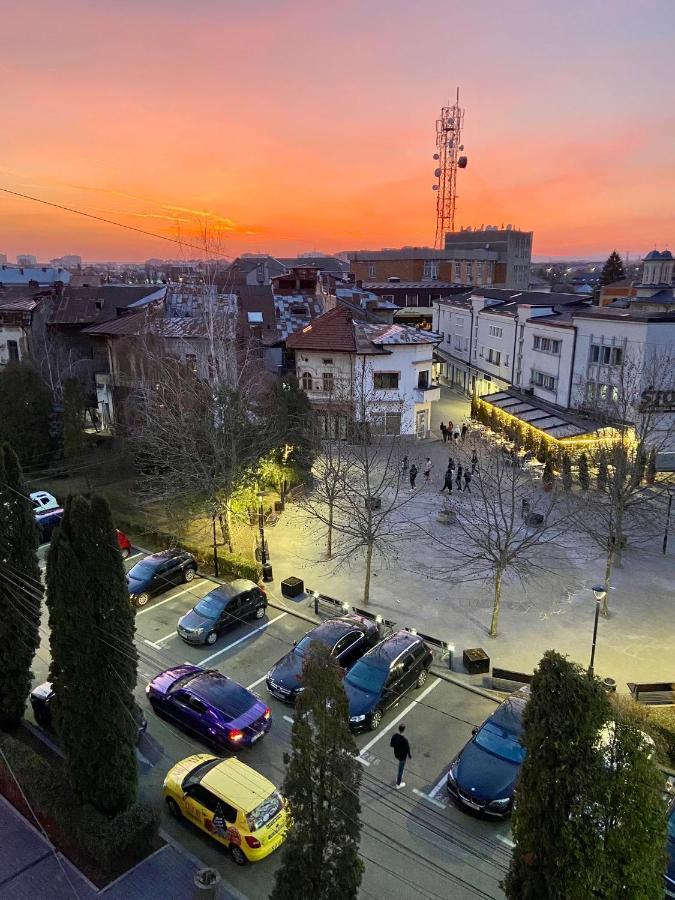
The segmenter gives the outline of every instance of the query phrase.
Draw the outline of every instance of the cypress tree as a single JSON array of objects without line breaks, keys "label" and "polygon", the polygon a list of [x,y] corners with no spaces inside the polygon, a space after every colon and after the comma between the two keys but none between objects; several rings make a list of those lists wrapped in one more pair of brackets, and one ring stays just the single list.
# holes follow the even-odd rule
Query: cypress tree
[{"label": "cypress tree", "polygon": [[546,459],[542,479],[544,486],[549,490],[552,488],[555,480],[553,457],[549,454]]},{"label": "cypress tree", "polygon": [[512,824],[515,849],[503,889],[510,900],[587,900],[592,897],[601,838],[590,810],[597,797],[597,785],[603,766],[602,752],[598,748],[598,734],[611,716],[609,701],[599,682],[555,651],[546,651],[532,679],[530,698],[524,712],[521,742],[528,753],[522,766]]},{"label": "cypress tree", "polygon": [[30,362],[9,362],[0,372],[0,440],[6,440],[14,446],[24,468],[30,464],[44,466],[51,442],[50,433],[50,417],[53,407],[52,393],[37,371]]},{"label": "cypress tree", "polygon": [[616,250],[613,250],[604,264],[601,276],[601,284],[606,285],[625,278],[626,274],[623,262]]},{"label": "cypress tree", "polygon": [[563,486],[566,491],[570,491],[572,487],[572,471],[570,455],[564,451],[562,458],[562,480]]},{"label": "cypress tree", "polygon": [[537,458],[540,463],[545,463],[547,459],[548,455],[548,450],[546,440],[542,437],[539,443],[537,451]]},{"label": "cypress tree", "polygon": [[38,535],[32,506],[17,457],[8,443],[0,446],[0,672],[0,728],[16,727],[22,718],[32,679],[31,664],[40,642],[39,629],[42,595],[43,591],[37,556]]},{"label": "cypress tree", "polygon": [[470,410],[470,417],[474,421],[478,419],[478,402],[476,397],[472,395],[471,399]]},{"label": "cypress tree", "polygon": [[63,395],[63,447],[65,459],[71,462],[81,456],[84,450],[84,396],[81,384],[77,378],[66,379],[64,384]]},{"label": "cypress tree", "polygon": [[582,490],[587,491],[590,485],[589,469],[588,464],[588,459],[586,453],[581,453],[579,459],[578,473],[579,481]]},{"label": "cypress tree", "polygon": [[598,457],[597,480],[597,491],[605,492],[607,488],[608,476],[608,471],[607,462],[605,454],[601,452]]},{"label": "cypress tree", "polygon": [[108,505],[102,498],[94,496],[90,502],[79,495],[67,500],[62,524],[52,539],[47,563],[47,604],[49,611],[52,659],[49,676],[54,688],[55,723],[66,758],[69,775],[74,789],[97,809],[107,814],[114,814],[128,808],[137,797],[137,772],[135,746],[137,739],[136,708],[133,693],[136,682],[137,657],[134,642],[134,613],[128,598],[124,570]]},{"label": "cypress tree", "polygon": [[283,789],[292,809],[294,825],[284,845],[281,867],[277,872],[270,900],[296,900],[300,896],[318,900],[356,900],[364,866],[358,855],[361,824],[359,794],[361,771],[356,758],[356,745],[348,726],[348,704],[336,667],[325,646],[316,641],[311,647],[303,669],[304,690],[298,702],[292,732],[292,754]]}]

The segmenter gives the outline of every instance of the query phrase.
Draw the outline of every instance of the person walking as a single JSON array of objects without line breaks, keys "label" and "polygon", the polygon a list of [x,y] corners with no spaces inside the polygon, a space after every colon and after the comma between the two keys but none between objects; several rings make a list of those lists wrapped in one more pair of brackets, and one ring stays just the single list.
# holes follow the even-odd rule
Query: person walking
[{"label": "person walking", "polygon": [[478,458],[477,453],[475,447],[471,457],[471,474],[475,473],[478,466]]},{"label": "person walking", "polygon": [[418,472],[416,465],[413,463],[409,470],[410,489],[412,492],[415,488],[415,482]]},{"label": "person walking", "polygon": [[458,491],[462,491],[462,478],[463,468],[461,464],[458,464],[456,477],[455,482]]},{"label": "person walking", "polygon": [[440,429],[442,434],[443,442],[447,442],[447,431],[446,427],[442,421],[440,424]]},{"label": "person walking", "polygon": [[463,442],[468,430],[468,426],[466,422],[464,422],[461,429],[461,438]]},{"label": "person walking", "polygon": [[454,425],[452,421],[449,421],[447,426],[446,427],[446,431],[447,439],[451,441],[453,436]]},{"label": "person walking", "polygon": [[444,484],[441,490],[441,494],[447,488],[450,494],[452,494],[453,485],[452,482],[453,477],[452,473],[452,469],[450,465],[449,465],[445,473],[444,480]]},{"label": "person walking", "polygon": [[405,455],[402,461],[401,476],[404,477],[407,475],[408,471],[408,457],[409,456]]},{"label": "person walking", "polygon": [[470,492],[471,473],[467,467],[464,472],[464,491]]},{"label": "person walking", "polygon": [[456,444],[459,442],[460,435],[460,431],[458,426],[457,426],[454,431],[453,437]]},{"label": "person walking", "polygon": [[424,473],[425,483],[429,484],[429,478],[433,465],[431,458],[427,457],[424,466]]},{"label": "person walking", "polygon": [[406,725],[402,724],[398,728],[398,733],[393,735],[390,742],[390,746],[394,751],[394,755],[398,763],[398,769],[396,783],[396,789],[405,788],[405,783],[402,779],[407,760],[412,758],[409,742],[404,735]]}]

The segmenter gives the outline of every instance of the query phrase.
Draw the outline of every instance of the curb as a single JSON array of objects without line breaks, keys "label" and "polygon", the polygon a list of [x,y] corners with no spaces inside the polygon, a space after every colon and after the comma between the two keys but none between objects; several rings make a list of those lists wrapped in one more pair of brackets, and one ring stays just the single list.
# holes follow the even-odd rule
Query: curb
[{"label": "curb", "polygon": [[[178,853],[185,858],[199,869],[213,868],[207,865],[196,856],[189,851],[179,842],[160,827],[158,833],[161,838]],[[216,896],[220,899],[225,900],[248,900],[250,899],[224,879],[219,868],[218,870],[221,876]],[[226,896],[223,892],[227,892]]]},{"label": "curb", "polygon": [[439,670],[438,667],[432,665],[431,670],[435,676],[441,679],[494,702],[499,705],[504,698],[501,696],[497,696],[486,689],[478,687],[463,681],[458,677],[452,675],[447,671]]}]

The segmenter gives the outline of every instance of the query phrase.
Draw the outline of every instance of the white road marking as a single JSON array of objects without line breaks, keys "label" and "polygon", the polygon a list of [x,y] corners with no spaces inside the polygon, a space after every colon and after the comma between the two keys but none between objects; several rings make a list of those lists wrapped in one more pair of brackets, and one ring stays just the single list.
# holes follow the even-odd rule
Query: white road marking
[{"label": "white road marking", "polygon": [[265,674],[251,684],[247,686],[247,689],[250,690],[257,686],[259,684],[266,679],[267,675]]},{"label": "white road marking", "polygon": [[446,783],[447,779],[447,773],[445,773],[438,782],[429,792],[429,797],[434,798],[436,797],[436,795]]},{"label": "white road marking", "polygon": [[164,642],[165,641],[178,636],[176,630],[175,630],[170,633],[164,636],[157,639],[156,644],[160,644]]},{"label": "white road marking", "polygon": [[363,757],[359,756],[356,757],[356,758],[358,762],[365,766],[369,767],[370,766],[370,762]]},{"label": "white road marking", "polygon": [[200,665],[204,666],[218,656],[237,646],[257,633],[265,629],[274,623],[287,615],[288,614],[284,612],[245,635],[239,639],[224,647],[220,650],[200,661]]},{"label": "white road marking", "polygon": [[496,836],[498,840],[507,846],[511,848],[515,848],[515,843],[508,838],[502,835],[497,834]]},{"label": "white road marking", "polygon": [[152,647],[157,650],[158,650],[162,649],[158,645],[158,644],[151,641],[147,639],[143,639],[145,644],[146,644]]},{"label": "white road marking", "polygon": [[427,801],[442,809],[446,809],[446,804],[445,804],[420,790],[413,788],[412,792],[416,795],[421,797]]},{"label": "white road marking", "polygon": [[294,723],[294,719],[291,717],[287,715],[283,715],[283,719],[288,722],[292,724]]},{"label": "white road marking", "polygon": [[407,715],[412,708],[416,705],[436,687],[442,679],[438,679],[432,683],[395,718],[385,727],[378,730],[374,738],[363,747],[359,755],[362,756],[378,741],[388,732],[397,725],[399,721]]},{"label": "white road marking", "polygon": [[190,585],[177,593],[165,598],[165,599],[155,603],[150,602],[150,604],[142,609],[136,612],[136,617],[156,609],[160,606],[194,589],[195,586],[192,582]]},{"label": "white road marking", "polygon": [[126,560],[130,560],[135,558],[139,556],[143,556],[144,554],[140,551],[130,555],[125,558]]}]

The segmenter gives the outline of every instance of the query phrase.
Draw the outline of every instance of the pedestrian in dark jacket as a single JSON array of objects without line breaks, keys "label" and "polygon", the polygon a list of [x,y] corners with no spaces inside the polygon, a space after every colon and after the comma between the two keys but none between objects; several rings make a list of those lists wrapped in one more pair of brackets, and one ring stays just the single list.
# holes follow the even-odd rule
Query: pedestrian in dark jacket
[{"label": "pedestrian in dark jacket", "polygon": [[441,493],[447,488],[450,494],[452,494],[452,481],[453,477],[452,473],[452,469],[449,465],[444,476],[444,483]]},{"label": "pedestrian in dark jacket", "polygon": [[412,758],[409,742],[404,735],[405,729],[405,725],[401,724],[398,729],[398,733],[391,738],[390,745],[393,748],[395,757],[398,762],[398,770],[396,782],[396,789],[404,788],[406,782],[402,781],[404,770],[407,760]]},{"label": "pedestrian in dark jacket", "polygon": [[461,429],[461,435],[462,441],[463,441],[465,437],[468,430],[468,425],[464,422]]},{"label": "pedestrian in dark jacket", "polygon": [[454,461],[452,457],[449,457],[448,468],[450,471],[454,470],[455,466]]},{"label": "pedestrian in dark jacket", "polygon": [[452,440],[454,425],[452,421],[449,421],[447,427],[446,425],[446,429],[447,439]]},{"label": "pedestrian in dark jacket", "polygon": [[474,449],[472,454],[471,461],[471,472],[473,475],[478,467],[478,458],[476,450]]},{"label": "pedestrian in dark jacket", "polygon": [[462,487],[462,478],[463,468],[461,464],[458,464],[456,477],[455,482],[457,489],[461,491]]},{"label": "pedestrian in dark jacket", "polygon": [[470,488],[471,474],[467,466],[464,472],[464,490],[470,492]]},{"label": "pedestrian in dark jacket", "polygon": [[444,444],[447,440],[447,430],[445,425],[442,421],[440,424],[440,428],[442,435]]},{"label": "pedestrian in dark jacket", "polygon": [[414,463],[410,468],[409,474],[410,484],[410,491],[414,490],[415,486],[415,480],[417,476],[418,472],[416,465]]}]

